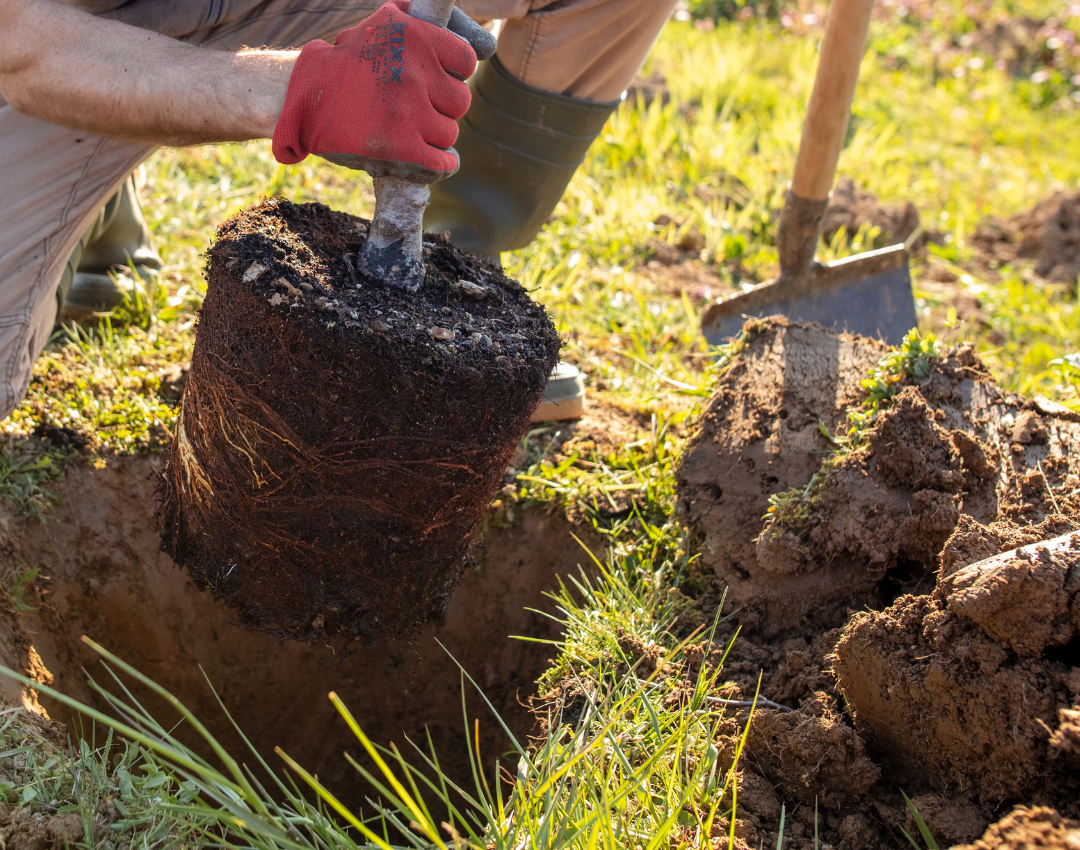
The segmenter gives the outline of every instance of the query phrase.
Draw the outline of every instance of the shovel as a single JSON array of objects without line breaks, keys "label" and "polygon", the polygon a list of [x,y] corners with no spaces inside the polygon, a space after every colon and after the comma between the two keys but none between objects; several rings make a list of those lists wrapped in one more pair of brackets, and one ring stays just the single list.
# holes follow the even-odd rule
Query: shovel
[{"label": "shovel", "polygon": [[829,329],[880,338],[896,346],[917,322],[909,272],[909,255],[903,243],[828,263],[816,262],[814,254],[846,132],[874,0],[833,0],[828,13],[819,63],[793,175],[779,219],[777,238],[781,276],[710,305],[702,318],[702,330],[709,344],[721,345],[738,334],[746,318],[782,314],[794,320],[816,322]]},{"label": "shovel", "polygon": [[[399,163],[372,162],[364,167],[373,177],[376,202],[368,238],[359,258],[360,269],[371,278],[382,281],[386,287],[415,291],[423,281],[422,234],[423,215],[430,199],[428,184],[437,178],[428,169]],[[411,17],[446,28],[454,8],[456,0],[412,0],[408,12]]]}]

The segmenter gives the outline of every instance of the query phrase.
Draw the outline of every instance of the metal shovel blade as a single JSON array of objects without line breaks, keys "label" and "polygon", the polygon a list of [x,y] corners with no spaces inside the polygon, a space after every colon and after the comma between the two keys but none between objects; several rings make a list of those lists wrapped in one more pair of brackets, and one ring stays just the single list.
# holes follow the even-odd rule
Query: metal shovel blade
[{"label": "metal shovel blade", "polygon": [[814,263],[804,280],[778,278],[717,302],[707,309],[702,320],[702,330],[710,345],[722,345],[739,333],[746,318],[782,314],[793,320],[815,322],[831,330],[878,338],[891,345],[898,345],[906,333],[917,324],[906,247],[901,244],[824,264]]}]

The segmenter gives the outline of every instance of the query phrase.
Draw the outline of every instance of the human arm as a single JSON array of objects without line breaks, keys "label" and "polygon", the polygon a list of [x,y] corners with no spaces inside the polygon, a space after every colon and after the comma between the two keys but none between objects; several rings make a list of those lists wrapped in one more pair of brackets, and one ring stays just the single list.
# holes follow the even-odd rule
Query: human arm
[{"label": "human arm", "polygon": [[18,111],[41,120],[102,135],[150,144],[176,146],[271,137],[280,114],[298,51],[257,50],[219,51],[191,45],[122,23],[106,20],[50,0],[0,0],[0,94]]},{"label": "human arm", "polygon": [[[445,123],[433,134],[434,124],[459,118],[468,104],[467,87],[451,77],[470,74],[478,55],[485,58],[495,51],[494,39],[456,9],[450,27],[460,39],[422,22],[410,22],[409,65],[401,76],[404,86],[399,103],[417,107],[410,110],[380,108],[387,99],[369,97],[377,83],[374,66],[356,61],[379,19],[404,14],[406,0],[396,0],[356,27],[341,32],[337,48],[315,40],[305,48],[308,69],[293,75],[300,50],[221,51],[190,45],[136,27],[102,19],[50,0],[0,0],[0,93],[17,111],[45,121],[106,136],[151,144],[176,146],[272,137],[279,123],[287,123],[295,162],[308,152],[321,153],[320,142],[335,142],[334,153],[378,156],[364,145],[373,137],[446,141],[449,128]],[[324,87],[328,93],[348,91],[360,96],[344,99],[319,96]],[[289,90],[294,104],[285,122],[279,121]],[[351,43],[352,62],[338,57]],[[313,108],[304,104],[305,93],[319,101]],[[433,156],[421,148],[420,159]]]}]

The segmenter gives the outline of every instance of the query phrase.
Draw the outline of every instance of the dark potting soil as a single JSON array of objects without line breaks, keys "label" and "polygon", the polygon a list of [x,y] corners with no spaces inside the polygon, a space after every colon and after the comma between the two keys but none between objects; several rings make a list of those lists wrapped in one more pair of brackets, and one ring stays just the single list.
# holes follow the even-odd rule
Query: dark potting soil
[{"label": "dark potting soil", "polygon": [[495,265],[456,249],[442,236],[424,235],[425,282],[416,294],[391,290],[357,271],[356,257],[367,237],[369,222],[316,204],[298,205],[274,198],[225,222],[207,259],[208,292],[200,314],[195,350],[161,492],[162,547],[205,588],[236,609],[240,624],[312,641],[337,634],[369,641],[407,635],[443,610],[465,564],[469,541],[500,481],[559,354],[560,339],[544,310]]}]

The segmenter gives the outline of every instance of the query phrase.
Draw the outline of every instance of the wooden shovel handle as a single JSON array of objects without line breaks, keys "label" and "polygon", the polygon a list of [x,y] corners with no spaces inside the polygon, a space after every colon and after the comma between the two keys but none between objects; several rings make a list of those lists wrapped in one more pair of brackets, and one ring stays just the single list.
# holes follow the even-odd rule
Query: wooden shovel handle
[{"label": "wooden shovel handle", "polygon": [[874,0],[832,0],[828,11],[819,63],[791,184],[791,192],[800,198],[813,201],[826,199],[831,191],[839,157],[847,129],[861,61],[863,57]]}]

